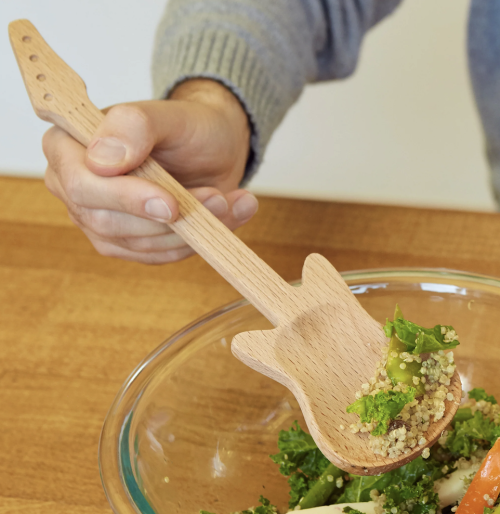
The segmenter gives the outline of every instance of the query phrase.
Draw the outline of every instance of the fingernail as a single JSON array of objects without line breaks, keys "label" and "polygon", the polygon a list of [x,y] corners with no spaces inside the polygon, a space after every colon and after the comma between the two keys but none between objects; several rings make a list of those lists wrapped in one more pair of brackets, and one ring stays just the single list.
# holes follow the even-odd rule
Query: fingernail
[{"label": "fingernail", "polygon": [[258,201],[256,197],[250,193],[248,193],[238,199],[233,205],[233,213],[234,217],[238,220],[243,221],[250,218],[257,212],[258,208]]},{"label": "fingernail", "polygon": [[117,165],[125,158],[126,152],[126,148],[122,142],[115,138],[105,137],[107,138],[100,138],[89,148],[88,153],[89,158],[97,164],[106,165]]},{"label": "fingernail", "polygon": [[147,201],[145,205],[145,210],[147,214],[158,221],[164,222],[170,220],[172,216],[172,212],[164,200],[160,198],[154,198]]},{"label": "fingernail", "polygon": [[212,214],[219,218],[223,216],[227,213],[228,209],[228,204],[225,198],[221,195],[215,195],[206,200],[203,204]]}]

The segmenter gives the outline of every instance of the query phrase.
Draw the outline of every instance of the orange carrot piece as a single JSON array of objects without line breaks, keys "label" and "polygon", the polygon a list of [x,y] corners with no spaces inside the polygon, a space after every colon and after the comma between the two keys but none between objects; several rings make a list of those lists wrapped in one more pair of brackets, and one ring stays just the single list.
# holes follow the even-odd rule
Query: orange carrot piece
[{"label": "orange carrot piece", "polygon": [[495,502],[500,492],[500,437],[488,453],[480,468],[475,475],[462,500],[455,514],[483,514],[484,507],[489,507],[488,502],[484,497],[486,495]]}]

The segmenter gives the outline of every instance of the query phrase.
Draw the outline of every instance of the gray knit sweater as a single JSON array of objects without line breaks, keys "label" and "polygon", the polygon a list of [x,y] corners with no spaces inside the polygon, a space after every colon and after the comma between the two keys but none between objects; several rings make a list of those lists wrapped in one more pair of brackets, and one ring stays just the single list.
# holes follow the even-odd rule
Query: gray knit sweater
[{"label": "gray knit sweater", "polygon": [[[252,125],[251,156],[247,170],[247,179],[257,169],[271,135],[307,83],[348,77],[355,69],[364,35],[372,27],[396,8],[401,0],[169,0],[164,16],[158,28],[153,59],[153,75],[154,93],[157,98],[165,98],[176,84],[188,78],[207,77],[220,81],[235,93],[246,110]],[[500,0],[471,0],[468,47],[471,77],[487,140],[487,153],[493,172],[493,188],[500,193]]]}]

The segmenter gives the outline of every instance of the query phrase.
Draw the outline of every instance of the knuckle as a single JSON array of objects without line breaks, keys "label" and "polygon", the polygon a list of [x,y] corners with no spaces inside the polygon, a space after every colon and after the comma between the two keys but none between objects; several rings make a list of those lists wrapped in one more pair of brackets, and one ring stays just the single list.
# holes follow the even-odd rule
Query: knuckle
[{"label": "knuckle", "polygon": [[74,204],[69,204],[67,207],[70,218],[80,227],[85,229],[89,228],[88,223],[88,210],[80,207]]},{"label": "knuckle", "polygon": [[94,247],[99,254],[105,257],[117,258],[121,257],[121,252],[119,248],[111,244],[102,241],[90,239]]},{"label": "knuckle", "polygon": [[77,205],[81,205],[83,197],[82,192],[82,184],[81,179],[77,171],[72,171],[65,174],[65,178],[63,183],[63,187],[66,194],[69,200],[73,203]]},{"label": "knuckle", "polygon": [[151,241],[150,243],[150,238],[144,237],[122,237],[120,241],[121,241],[121,245],[130,250],[135,252],[144,253],[151,252],[152,248]]},{"label": "knuckle", "polygon": [[68,209],[68,216],[72,223],[79,228],[83,228],[83,224],[80,221],[79,217],[72,212],[72,211]]},{"label": "knuckle", "polygon": [[104,238],[112,238],[114,234],[112,218],[112,214],[108,210],[94,209],[82,209],[82,213],[84,217],[84,224],[98,236]]},{"label": "knuckle", "polygon": [[42,149],[44,154],[48,161],[50,166],[57,172],[61,166],[62,156],[62,147],[61,142],[67,138],[71,137],[58,127],[52,127],[43,134],[42,141]]},{"label": "knuckle", "polygon": [[141,130],[148,139],[153,138],[153,127],[150,118],[144,109],[138,105],[134,104],[119,104],[110,108],[107,114],[108,119],[113,122],[117,122],[126,127],[133,126],[137,132],[137,129]]},{"label": "knuckle", "polygon": [[164,263],[177,262],[183,260],[191,256],[195,253],[190,247],[186,245],[186,247],[169,250],[164,256]]},{"label": "knuckle", "polygon": [[110,109],[107,115],[110,118],[117,118],[121,120],[126,119],[140,122],[149,124],[149,119],[146,113],[140,106],[133,104],[119,104],[110,108]]},{"label": "knuckle", "polygon": [[46,157],[48,162],[48,166],[53,172],[53,173],[57,175],[61,166],[62,157],[59,151],[55,151],[47,152],[44,151]]},{"label": "knuckle", "polygon": [[150,253],[158,251],[158,246],[155,242],[154,238],[150,237],[138,237],[134,238],[124,238],[124,241],[128,248],[131,250],[142,253]]},{"label": "knuckle", "polygon": [[48,159],[51,152],[53,148],[54,140],[54,127],[52,127],[43,134],[42,139],[42,149],[44,154],[47,158]]},{"label": "knuckle", "polygon": [[54,177],[54,173],[51,167],[49,165],[46,169],[44,177],[44,182],[46,187],[49,191],[51,193],[55,196],[57,196],[57,192],[56,183]]},{"label": "knuckle", "polygon": [[114,201],[116,205],[115,208],[117,210],[129,214],[133,214],[134,206],[133,208],[134,200],[127,191],[122,188],[118,187],[114,189]]}]

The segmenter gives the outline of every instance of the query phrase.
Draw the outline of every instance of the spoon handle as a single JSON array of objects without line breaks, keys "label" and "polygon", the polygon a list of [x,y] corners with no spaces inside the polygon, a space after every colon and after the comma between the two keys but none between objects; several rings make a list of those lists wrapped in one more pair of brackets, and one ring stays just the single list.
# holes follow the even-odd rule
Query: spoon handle
[{"label": "spoon handle", "polygon": [[[295,289],[286,282],[212,214],[154,160],[149,156],[144,163],[130,174],[151,180],[168,190],[179,201],[180,211],[178,219],[168,225],[178,234],[220,274],[256,307],[275,326],[289,317],[296,301]],[[85,83],[47,44],[29,20],[17,20],[9,24],[9,36],[27,91],[36,114],[41,118],[62,128],[86,147],[105,115],[88,99]]]}]

